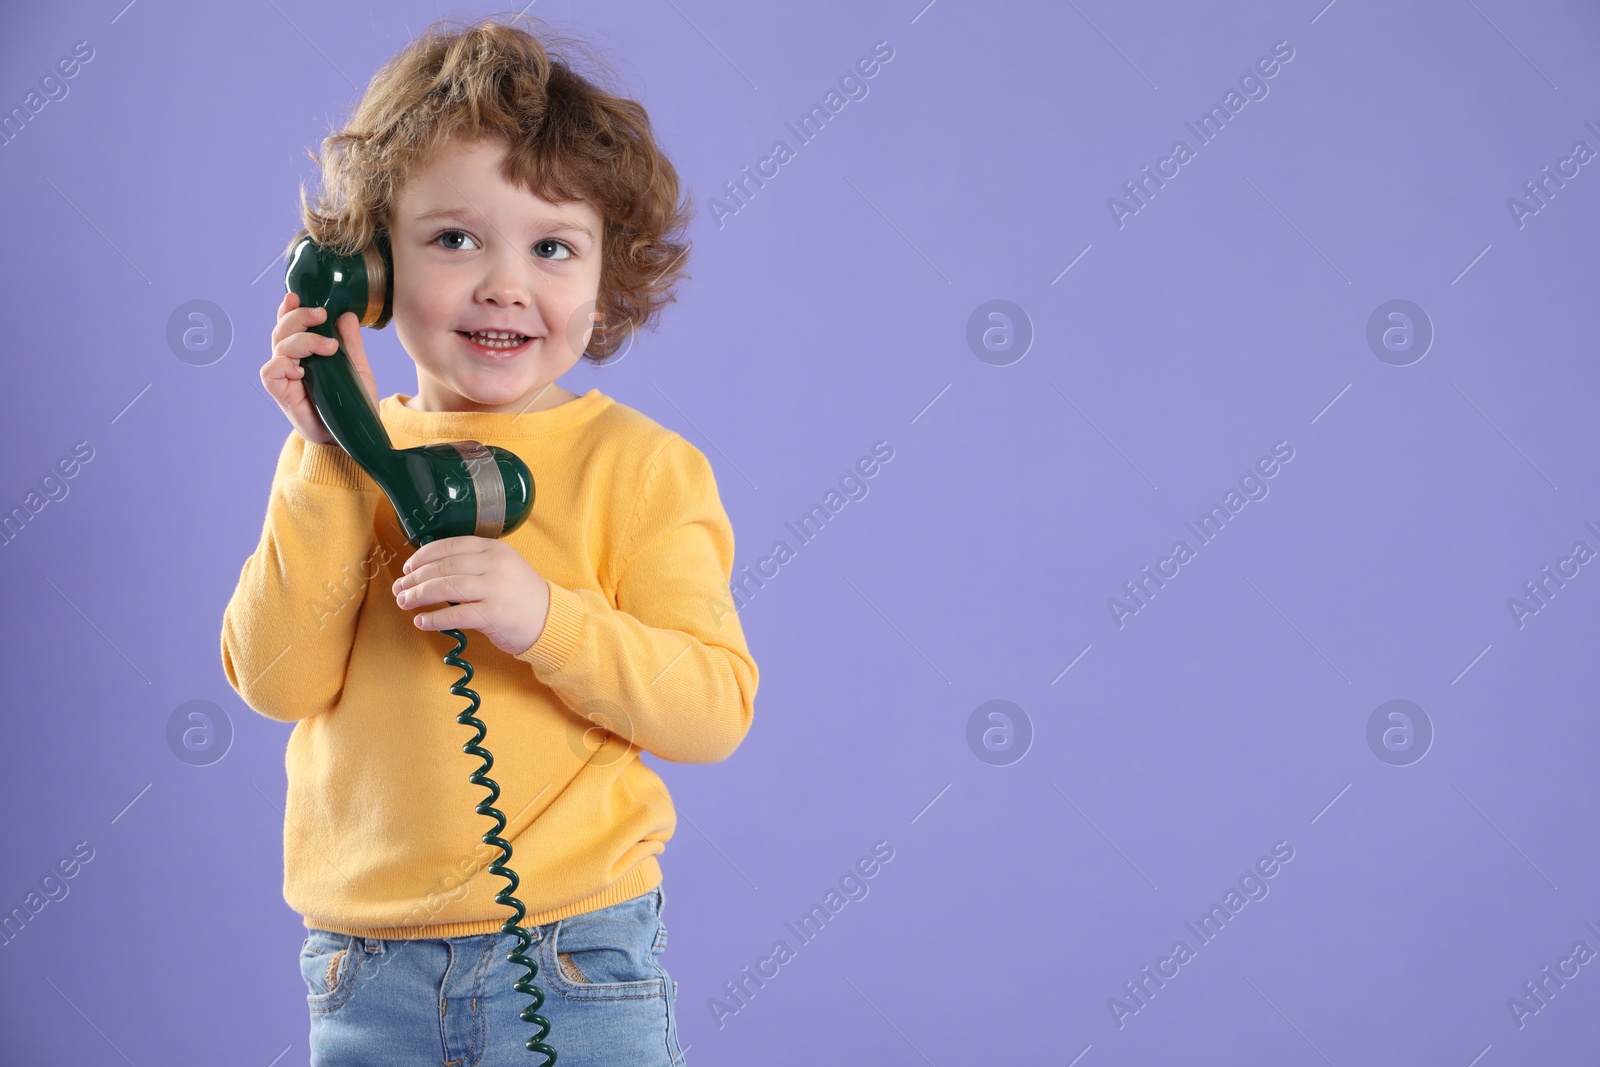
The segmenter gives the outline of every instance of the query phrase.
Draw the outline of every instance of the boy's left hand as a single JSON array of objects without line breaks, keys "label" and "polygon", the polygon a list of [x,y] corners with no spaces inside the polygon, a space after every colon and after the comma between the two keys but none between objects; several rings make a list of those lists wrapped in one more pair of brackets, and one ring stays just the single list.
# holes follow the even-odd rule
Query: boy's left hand
[{"label": "boy's left hand", "polygon": [[545,580],[504,540],[469,535],[441,539],[422,546],[404,563],[405,574],[391,587],[400,608],[407,610],[438,605],[448,606],[415,615],[414,624],[426,630],[475,629],[501,650],[513,656],[526,651],[542,634],[549,608],[549,588]]}]

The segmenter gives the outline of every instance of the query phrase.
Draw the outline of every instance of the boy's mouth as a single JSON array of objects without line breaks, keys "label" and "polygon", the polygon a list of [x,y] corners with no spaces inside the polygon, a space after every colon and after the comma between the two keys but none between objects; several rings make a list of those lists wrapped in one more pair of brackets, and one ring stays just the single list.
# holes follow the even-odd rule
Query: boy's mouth
[{"label": "boy's mouth", "polygon": [[479,331],[475,332],[455,331],[471,348],[480,354],[501,357],[522,351],[533,338],[508,331]]}]

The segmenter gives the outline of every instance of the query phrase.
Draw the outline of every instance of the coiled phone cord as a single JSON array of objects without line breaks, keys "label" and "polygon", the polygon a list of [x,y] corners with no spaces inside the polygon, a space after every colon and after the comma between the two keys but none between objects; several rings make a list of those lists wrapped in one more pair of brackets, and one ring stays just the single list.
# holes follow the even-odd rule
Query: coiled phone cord
[{"label": "coiled phone cord", "polygon": [[549,1057],[538,1067],[554,1067],[557,1057],[555,1049],[543,1041],[551,1029],[550,1021],[537,1013],[545,998],[543,992],[532,981],[538,973],[538,962],[524,953],[531,943],[531,935],[519,924],[526,913],[525,905],[512,894],[519,884],[519,877],[505,864],[512,856],[511,845],[498,835],[506,826],[504,814],[492,805],[500,796],[499,785],[484,774],[493,766],[493,755],[479,744],[486,737],[486,724],[472,714],[481,706],[479,695],[467,685],[474,675],[473,666],[460,656],[467,644],[467,637],[459,628],[439,631],[455,639],[458,644],[444,656],[444,663],[464,670],[464,675],[450,688],[451,694],[468,698],[471,703],[455,719],[460,724],[476,727],[477,733],[463,748],[464,752],[481,758],[484,762],[470,777],[470,782],[489,789],[489,796],[474,810],[496,820],[496,826],[481,838],[483,843],[500,847],[503,855],[489,865],[490,872],[508,879],[509,883],[495,898],[496,903],[513,907],[515,914],[505,922],[501,932],[515,934],[521,943],[506,957],[511,962],[528,968],[528,973],[516,981],[514,988],[519,992],[533,996],[532,1002],[520,1012],[520,1019],[538,1027],[538,1032],[525,1043],[526,1049]]}]

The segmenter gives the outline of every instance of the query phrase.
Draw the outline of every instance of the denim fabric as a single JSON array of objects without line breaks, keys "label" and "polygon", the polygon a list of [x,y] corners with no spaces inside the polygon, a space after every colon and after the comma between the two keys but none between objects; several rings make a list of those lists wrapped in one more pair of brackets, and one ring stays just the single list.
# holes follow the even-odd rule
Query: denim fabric
[{"label": "denim fabric", "polygon": [[[524,1046],[537,1030],[519,1015],[533,1000],[513,987],[527,969],[506,960],[518,938],[502,933],[442,939],[395,940],[362,938],[311,928],[300,952],[300,969],[309,993],[311,1067],[536,1067],[545,1059]],[[660,918],[665,896],[659,886],[631,900],[527,930],[533,939],[527,951],[540,968],[532,981],[545,995],[539,1011],[551,1024],[545,1040],[558,1054],[558,1067],[680,1067],[684,1064],[675,1021],[676,986],[659,962],[668,934]]]}]

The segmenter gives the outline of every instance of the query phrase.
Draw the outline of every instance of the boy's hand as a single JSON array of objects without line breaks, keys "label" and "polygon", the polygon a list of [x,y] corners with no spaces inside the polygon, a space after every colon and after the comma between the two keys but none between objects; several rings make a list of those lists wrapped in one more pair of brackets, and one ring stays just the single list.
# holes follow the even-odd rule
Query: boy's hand
[{"label": "boy's hand", "polygon": [[414,625],[425,630],[473,629],[483,634],[496,647],[514,657],[527,650],[542,634],[549,608],[549,587],[545,580],[504,540],[467,535],[441,539],[422,546],[404,563],[405,574],[395,582],[392,590],[400,607],[409,610],[455,601],[455,605],[416,614]]},{"label": "boy's hand", "polygon": [[[312,404],[303,382],[304,372],[298,360],[309,355],[330,355],[337,351],[338,343],[332,338],[309,332],[309,328],[323,322],[326,316],[325,308],[301,308],[298,294],[286,293],[278,309],[279,319],[272,333],[272,356],[259,373],[268,394],[275,400],[298,432],[310,443],[333,443],[334,439],[326,428]],[[374,377],[364,354],[358,316],[346,311],[335,325],[356,372],[376,406],[378,398]]]}]

